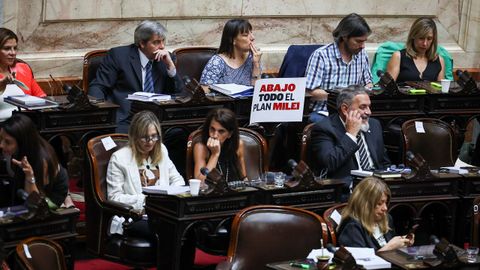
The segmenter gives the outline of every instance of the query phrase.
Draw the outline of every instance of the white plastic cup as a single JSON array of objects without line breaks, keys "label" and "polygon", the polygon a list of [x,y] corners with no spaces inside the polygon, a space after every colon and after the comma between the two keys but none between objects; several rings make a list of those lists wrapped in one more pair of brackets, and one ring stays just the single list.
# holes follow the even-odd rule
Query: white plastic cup
[{"label": "white plastic cup", "polygon": [[198,196],[200,188],[201,180],[197,179],[191,179],[189,180],[190,194],[193,196]]},{"label": "white plastic cup", "polygon": [[448,93],[449,91],[451,81],[446,79],[442,79],[441,82],[442,89],[442,93]]},{"label": "white plastic cup", "polygon": [[470,247],[466,250],[467,252],[467,260],[469,263],[473,263],[477,261],[477,257],[479,250],[479,248],[477,247]]}]

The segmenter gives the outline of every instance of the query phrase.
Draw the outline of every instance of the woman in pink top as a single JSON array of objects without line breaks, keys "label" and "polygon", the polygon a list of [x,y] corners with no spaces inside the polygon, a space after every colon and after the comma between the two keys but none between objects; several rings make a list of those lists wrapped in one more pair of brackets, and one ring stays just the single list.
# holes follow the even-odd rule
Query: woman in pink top
[{"label": "woman in pink top", "polygon": [[12,83],[12,80],[15,79],[23,83],[26,87],[20,87],[24,92],[26,94],[41,97],[47,96],[34,79],[32,69],[25,63],[21,62],[16,58],[18,38],[14,32],[6,28],[0,28],[0,91],[5,90],[7,84]]}]

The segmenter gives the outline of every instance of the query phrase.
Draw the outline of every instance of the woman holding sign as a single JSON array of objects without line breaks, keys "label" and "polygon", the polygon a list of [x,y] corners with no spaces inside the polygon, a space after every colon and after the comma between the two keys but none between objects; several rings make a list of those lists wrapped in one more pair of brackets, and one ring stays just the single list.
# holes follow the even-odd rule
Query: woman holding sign
[{"label": "woman holding sign", "polygon": [[255,38],[252,31],[252,27],[248,20],[238,19],[232,19],[225,24],[222,34],[220,46],[217,52],[209,61],[204,68],[200,81],[202,85],[233,83],[244,85],[253,85],[255,80],[260,77],[261,73],[260,59],[262,54],[259,49],[254,45]]},{"label": "woman holding sign", "polygon": [[7,84],[14,83],[20,87],[26,94],[41,97],[47,96],[34,79],[32,70],[26,63],[20,62],[16,59],[18,38],[14,32],[6,28],[0,28],[0,91],[5,90]]},{"label": "woman holding sign", "polygon": [[240,139],[239,134],[239,130],[236,115],[230,110],[225,108],[221,108],[210,111],[202,128],[201,142],[196,143],[193,150],[194,160],[194,177],[203,181],[206,177],[200,172],[201,168],[207,168],[209,171],[215,168],[224,176],[227,182],[232,181],[245,180],[247,175],[244,160],[243,143]]}]

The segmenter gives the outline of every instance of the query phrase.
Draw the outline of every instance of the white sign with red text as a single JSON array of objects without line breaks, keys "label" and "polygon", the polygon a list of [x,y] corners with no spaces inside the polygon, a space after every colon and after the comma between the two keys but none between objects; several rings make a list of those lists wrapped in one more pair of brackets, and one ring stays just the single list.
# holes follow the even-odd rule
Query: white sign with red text
[{"label": "white sign with red text", "polygon": [[277,78],[261,79],[256,81],[252,101],[250,120],[250,124],[254,123],[269,122],[301,122],[302,120],[304,108],[305,92],[306,79],[304,76],[299,78]]}]

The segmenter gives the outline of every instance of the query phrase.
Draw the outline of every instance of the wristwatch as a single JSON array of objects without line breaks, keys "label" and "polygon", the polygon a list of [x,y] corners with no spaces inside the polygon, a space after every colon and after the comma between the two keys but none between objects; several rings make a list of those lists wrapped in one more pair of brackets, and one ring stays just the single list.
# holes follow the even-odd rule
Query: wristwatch
[{"label": "wristwatch", "polygon": [[28,182],[32,184],[35,184],[36,182],[36,181],[35,177],[31,177],[30,179],[27,179]]}]

